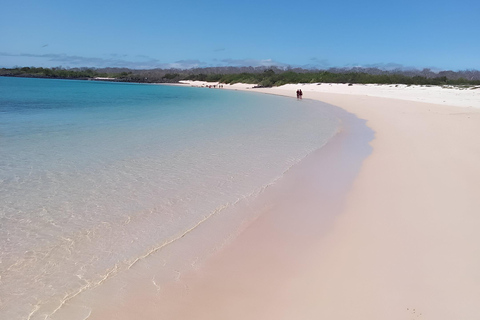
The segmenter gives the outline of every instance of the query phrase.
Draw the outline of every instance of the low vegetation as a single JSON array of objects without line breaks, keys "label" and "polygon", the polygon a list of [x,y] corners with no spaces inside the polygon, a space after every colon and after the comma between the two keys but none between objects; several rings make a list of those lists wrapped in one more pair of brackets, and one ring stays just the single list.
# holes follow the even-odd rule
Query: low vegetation
[{"label": "low vegetation", "polygon": [[107,74],[103,73],[100,73],[93,69],[88,68],[76,69],[50,68],[21,67],[23,68],[0,69],[0,75],[3,76],[31,77],[48,78],[78,79],[87,79],[95,77],[107,77]]},{"label": "low vegetation", "polygon": [[395,84],[418,85],[480,85],[480,80],[468,80],[464,78],[453,79],[449,79],[445,76],[430,78],[418,75],[414,76],[408,76],[400,74],[389,74],[375,75],[362,72],[334,73],[325,71],[304,73],[289,72],[289,71],[278,74],[267,71],[262,74],[256,74],[246,73],[226,75],[192,75],[187,77],[188,80],[216,81],[229,84],[238,83],[244,83],[257,84],[261,86],[278,86],[290,83],[344,83],[367,84]]},{"label": "low vegetation", "polygon": [[134,70],[123,68],[105,68],[101,69],[87,68],[76,68],[70,69],[60,68],[49,68],[21,67],[23,68],[0,69],[0,76],[28,77],[74,79],[84,79],[109,78],[113,81],[149,83],[173,83],[182,80],[195,80],[227,83],[225,84],[244,83],[255,84],[266,87],[283,85],[289,83],[343,83],[366,84],[400,84],[411,85],[476,86],[480,85],[480,71],[470,70],[454,72],[450,71],[434,72],[428,69],[404,71],[400,70],[386,71],[374,68],[333,69],[325,70],[283,69],[272,67],[268,68],[264,67],[255,68],[251,67],[231,67],[201,68],[184,70],[176,69],[168,69]]}]

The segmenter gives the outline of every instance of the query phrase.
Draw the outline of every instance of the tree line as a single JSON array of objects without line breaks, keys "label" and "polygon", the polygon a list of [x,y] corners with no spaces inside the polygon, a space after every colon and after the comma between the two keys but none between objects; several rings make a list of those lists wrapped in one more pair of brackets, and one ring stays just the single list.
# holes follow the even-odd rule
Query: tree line
[{"label": "tree line", "polygon": [[226,83],[227,84],[242,83],[255,84],[266,87],[275,86],[291,83],[343,83],[366,84],[395,84],[418,85],[480,85],[480,71],[475,70],[453,71],[445,71],[435,72],[429,69],[417,70],[394,70],[388,71],[376,68],[333,68],[326,70],[316,70],[296,68],[262,67],[219,67],[184,69],[150,69],[140,70],[124,68],[56,68],[19,67],[15,68],[0,68],[0,76],[28,77],[74,79],[84,79],[109,78],[113,81],[148,83],[175,83],[182,80],[195,80]]}]

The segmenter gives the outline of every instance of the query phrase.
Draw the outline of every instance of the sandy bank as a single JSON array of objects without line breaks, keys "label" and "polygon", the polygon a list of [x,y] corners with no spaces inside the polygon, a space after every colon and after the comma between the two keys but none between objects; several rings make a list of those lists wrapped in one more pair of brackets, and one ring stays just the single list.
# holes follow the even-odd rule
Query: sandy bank
[{"label": "sandy bank", "polygon": [[[372,152],[351,174],[355,180],[347,186],[339,182],[343,174],[352,169],[350,160],[365,152],[357,142],[361,132],[350,126],[329,144],[294,168],[273,189],[273,202],[262,208],[262,215],[219,253],[187,274],[180,274],[176,282],[163,286],[157,286],[157,278],[143,275],[165,267],[155,261],[133,271],[140,280],[132,285],[119,282],[113,290],[93,292],[89,300],[102,304],[91,312],[78,301],[69,303],[72,308],[83,310],[90,320],[101,319],[261,319],[265,320],[300,319],[380,319],[477,319],[480,312],[480,232],[480,111],[475,91],[445,91],[442,104],[423,103],[439,97],[426,87],[408,100],[404,99],[411,88],[394,87],[395,95],[385,99],[383,89],[372,86],[366,95],[341,92],[352,88],[346,85],[334,87],[337,92],[326,92],[324,84],[261,89],[254,91],[293,97],[297,88],[303,88],[304,98],[320,100],[339,107],[365,120],[376,136],[371,142]],[[249,86],[240,84],[223,88],[253,91]],[[116,298],[107,303],[108,293],[115,292]]]},{"label": "sandy bank", "polygon": [[[253,85],[240,83],[232,85],[223,85],[223,89],[246,90],[250,90],[290,96],[298,89],[302,89],[306,98],[318,99],[318,96],[314,97],[308,93],[329,93],[360,96],[379,97],[429,103],[452,106],[471,107],[475,107],[480,108],[480,87],[476,86],[463,88],[442,86],[395,85],[357,84],[350,85],[346,84],[331,84],[327,83],[319,84],[315,83],[311,84],[288,84],[280,87],[276,87],[265,89],[252,89]],[[210,83],[199,81],[180,81],[184,84],[199,87],[211,85],[218,85],[218,83]]]},{"label": "sandy bank", "polygon": [[[342,212],[326,235],[317,241],[312,241],[308,263],[295,265],[290,277],[275,279],[283,284],[270,295],[266,292],[260,297],[249,291],[238,293],[230,303],[234,310],[252,296],[265,302],[262,306],[247,310],[237,318],[289,319],[476,319],[480,313],[480,232],[480,109],[476,91],[430,88],[398,88],[393,98],[399,95],[401,99],[389,99],[378,97],[387,93],[381,89],[370,86],[368,95],[322,91],[327,85],[315,86],[302,86],[305,98],[317,99],[338,106],[367,120],[367,125],[376,132],[376,137],[372,142],[373,152],[365,161],[348,195]],[[296,85],[270,89],[257,89],[263,92],[293,96]],[[194,290],[198,293],[213,285],[227,282],[221,277],[212,277]],[[277,246],[273,243],[258,254],[276,255]],[[246,250],[257,250],[251,242],[245,241],[236,245]],[[229,291],[222,287],[211,299],[224,298]],[[227,314],[210,310],[211,319],[219,319]],[[417,102],[422,101],[438,102],[438,98],[451,106]],[[274,224],[276,219],[273,214],[264,226]],[[276,272],[273,266],[264,271],[266,276]],[[414,96],[402,94],[411,90],[416,90]],[[260,275],[255,285],[263,286]],[[226,254],[229,260],[235,259],[233,254]],[[233,284],[234,288],[241,288],[241,284]],[[440,95],[436,90],[447,90]],[[221,267],[223,261],[215,263]]]}]

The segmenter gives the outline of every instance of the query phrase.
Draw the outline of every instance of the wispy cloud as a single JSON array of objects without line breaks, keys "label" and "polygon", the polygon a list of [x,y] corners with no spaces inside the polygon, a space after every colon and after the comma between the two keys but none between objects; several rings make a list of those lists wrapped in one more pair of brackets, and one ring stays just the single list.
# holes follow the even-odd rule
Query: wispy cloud
[{"label": "wispy cloud", "polygon": [[[43,60],[52,66],[56,66],[61,65],[69,67],[123,67],[135,69],[145,69],[162,68],[167,69],[171,68],[182,69],[187,69],[203,67],[210,67],[214,64],[194,59],[187,59],[170,62],[163,62],[157,59],[149,57],[145,55],[138,55],[129,59],[127,55],[121,54],[111,54],[106,57],[88,57],[76,55],[60,54],[54,53],[42,54],[20,53],[16,54],[5,52],[0,52],[0,56],[7,57],[32,58]],[[215,66],[251,66],[253,67],[266,66],[288,67],[288,64],[275,61],[271,59],[225,59],[221,60],[215,60]]]},{"label": "wispy cloud", "polygon": [[56,54],[52,53],[48,54],[33,54],[25,53],[15,54],[4,52],[0,52],[0,56],[9,57],[14,57],[37,58],[44,59],[52,65],[61,65],[77,67],[115,67],[140,68],[156,68],[161,67],[162,63],[156,59],[145,57],[143,61],[134,61],[123,59],[126,56],[112,54],[109,58],[87,57],[74,55],[60,54]]},{"label": "wispy cloud", "polygon": [[126,54],[110,54],[107,58],[91,57],[87,57],[74,55],[60,54],[33,54],[25,53],[15,54],[4,52],[0,52],[0,56],[9,57],[17,57],[43,59],[53,66],[56,65],[61,65],[71,67],[122,67],[136,69],[148,69],[159,68],[168,69],[172,68],[179,69],[188,69],[208,66],[208,64],[199,60],[180,60],[169,63],[161,62],[160,60],[149,57],[145,55],[137,55],[131,61]]},{"label": "wispy cloud", "polygon": [[356,67],[365,68],[376,68],[382,70],[388,71],[399,70],[414,70],[418,69],[412,66],[406,66],[402,64],[396,63],[390,62],[392,63],[381,63],[361,64],[351,64],[345,65],[345,67],[352,68]]},{"label": "wispy cloud", "polygon": [[122,57],[126,57],[129,55],[125,54],[121,54],[111,53],[110,56],[113,57],[117,57],[115,58]]},{"label": "wispy cloud", "polygon": [[180,60],[173,63],[165,63],[161,65],[161,68],[165,68],[166,69],[170,68],[181,69],[187,69],[203,67],[207,66],[207,63],[203,62],[199,60]]},{"label": "wispy cloud", "polygon": [[221,62],[229,66],[246,66],[257,67],[264,66],[266,67],[271,66],[284,67],[288,67],[289,65],[285,63],[278,62],[271,59],[259,59],[261,60],[255,59],[225,59],[221,60]]},{"label": "wispy cloud", "polygon": [[331,65],[328,59],[321,59],[316,57],[312,57],[311,59],[310,57],[310,63],[302,66],[300,67],[308,69],[321,68],[321,69],[330,67]]}]

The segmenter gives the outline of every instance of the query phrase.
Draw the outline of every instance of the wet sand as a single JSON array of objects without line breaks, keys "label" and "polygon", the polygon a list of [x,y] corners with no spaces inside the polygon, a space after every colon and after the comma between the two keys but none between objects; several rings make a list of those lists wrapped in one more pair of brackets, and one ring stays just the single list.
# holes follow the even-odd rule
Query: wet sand
[{"label": "wet sand", "polygon": [[[223,276],[212,275],[195,287],[195,292],[216,292],[208,301],[226,300],[230,293],[225,287],[229,278],[241,280],[228,287],[237,294],[217,312],[213,305],[194,313],[186,313],[186,317],[203,314],[210,315],[210,319],[220,319],[228,313],[230,319],[258,318],[268,319],[475,319],[480,313],[480,248],[480,213],[480,109],[471,107],[459,107],[369,96],[308,91],[304,90],[304,97],[328,102],[367,120],[367,125],[375,131],[375,139],[370,143],[374,151],[364,162],[345,200],[345,205],[330,226],[309,243],[308,247],[301,246],[291,250],[305,258],[287,264],[290,271],[289,277],[277,272],[280,264],[256,263],[254,257],[249,259],[253,270],[264,270],[263,274],[277,284],[272,290],[264,291],[263,276],[256,276],[256,281],[244,281],[246,268],[234,268],[235,272],[227,272],[229,266],[238,266],[244,259],[241,252],[255,250],[258,257],[278,256],[283,243],[276,241],[264,248],[258,246],[269,227],[276,224],[275,214],[266,217],[238,240],[232,250],[212,263],[211,268]],[[292,89],[275,88],[260,90],[267,93],[293,95]],[[462,91],[451,96],[452,104],[462,105]],[[244,289],[245,282],[252,284]],[[291,209],[291,217],[296,215]]]},{"label": "wet sand", "polygon": [[[480,196],[480,109],[426,103],[361,95],[330,93],[304,90],[304,98],[316,99],[339,107],[366,121],[367,126],[375,132],[375,139],[365,128],[345,125],[346,129],[327,145],[290,170],[285,177],[266,192],[263,202],[255,204],[260,217],[246,226],[240,234],[222,247],[220,251],[166,285],[157,286],[155,274],[163,271],[160,261],[151,260],[133,270],[139,281],[119,282],[96,292],[89,300],[97,302],[97,308],[88,313],[88,319],[368,319],[475,319],[480,313],[480,248]],[[267,93],[294,96],[289,87],[256,90]],[[194,241],[205,239],[222,223],[208,225]],[[176,249],[187,250],[192,247],[192,238],[184,237]],[[81,310],[83,304],[78,299],[69,306]],[[250,90],[238,85],[231,89]]]}]

